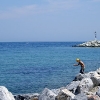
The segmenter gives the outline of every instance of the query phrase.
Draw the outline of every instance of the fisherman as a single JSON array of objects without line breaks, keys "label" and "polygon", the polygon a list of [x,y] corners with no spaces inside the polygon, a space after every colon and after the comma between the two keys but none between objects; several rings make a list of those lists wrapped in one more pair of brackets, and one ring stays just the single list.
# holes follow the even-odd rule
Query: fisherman
[{"label": "fisherman", "polygon": [[78,64],[74,64],[74,66],[76,66],[80,65],[81,66],[80,73],[83,74],[84,74],[85,64],[78,58],[75,60],[79,63]]}]

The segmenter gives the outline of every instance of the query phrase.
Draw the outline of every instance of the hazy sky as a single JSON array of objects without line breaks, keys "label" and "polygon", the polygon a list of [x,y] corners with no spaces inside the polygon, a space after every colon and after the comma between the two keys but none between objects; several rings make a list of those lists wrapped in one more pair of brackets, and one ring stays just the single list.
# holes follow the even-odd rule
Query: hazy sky
[{"label": "hazy sky", "polygon": [[1,0],[0,5],[0,42],[4,42],[28,41],[83,41],[94,40],[94,33],[96,30],[97,34],[97,39],[100,40],[100,0]]}]

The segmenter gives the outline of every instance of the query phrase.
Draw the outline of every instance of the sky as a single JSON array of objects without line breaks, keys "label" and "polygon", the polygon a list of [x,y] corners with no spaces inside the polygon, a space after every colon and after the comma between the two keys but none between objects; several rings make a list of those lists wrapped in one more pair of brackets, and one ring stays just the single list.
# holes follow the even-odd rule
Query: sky
[{"label": "sky", "polygon": [[0,42],[43,42],[58,42],[77,41],[87,41],[94,40],[94,36],[95,30],[97,35],[97,40],[100,40],[100,0],[2,0],[0,3]]}]

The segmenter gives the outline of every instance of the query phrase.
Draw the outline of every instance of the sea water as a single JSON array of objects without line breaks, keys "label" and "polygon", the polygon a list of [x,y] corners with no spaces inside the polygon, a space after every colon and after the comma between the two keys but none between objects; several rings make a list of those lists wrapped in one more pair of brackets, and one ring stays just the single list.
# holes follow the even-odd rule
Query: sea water
[{"label": "sea water", "polygon": [[4,86],[8,88],[8,90],[14,94],[33,93],[40,93],[44,88],[55,89],[66,86],[66,85],[70,83],[79,72],[80,70],[80,66],[73,66],[73,64],[76,64],[76,58],[80,58],[85,64],[86,68],[85,67],[85,72],[93,71],[100,67],[100,48],[98,47],[99,48],[75,47],[71,47],[74,45],[82,43],[83,42],[1,42],[0,45],[0,86]]}]

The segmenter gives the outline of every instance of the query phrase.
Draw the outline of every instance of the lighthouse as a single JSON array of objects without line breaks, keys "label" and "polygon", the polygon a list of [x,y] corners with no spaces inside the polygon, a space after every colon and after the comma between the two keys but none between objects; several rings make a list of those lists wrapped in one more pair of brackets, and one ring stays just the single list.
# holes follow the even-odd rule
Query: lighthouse
[{"label": "lighthouse", "polygon": [[95,41],[97,41],[97,37],[96,30],[94,34],[95,34]]}]

